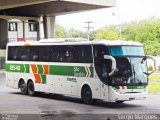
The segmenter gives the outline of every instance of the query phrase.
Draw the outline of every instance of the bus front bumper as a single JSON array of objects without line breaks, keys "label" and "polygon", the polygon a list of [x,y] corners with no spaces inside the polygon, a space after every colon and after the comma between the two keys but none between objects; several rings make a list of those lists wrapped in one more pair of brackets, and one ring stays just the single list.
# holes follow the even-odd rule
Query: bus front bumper
[{"label": "bus front bumper", "polygon": [[125,101],[138,100],[142,100],[147,98],[148,94],[148,90],[147,89],[145,90],[140,90],[140,92],[136,91],[138,92],[127,92],[127,91],[123,93],[119,92],[119,91],[114,89],[111,87],[109,87],[109,93],[110,93],[108,97],[109,101],[115,102],[116,101]]}]

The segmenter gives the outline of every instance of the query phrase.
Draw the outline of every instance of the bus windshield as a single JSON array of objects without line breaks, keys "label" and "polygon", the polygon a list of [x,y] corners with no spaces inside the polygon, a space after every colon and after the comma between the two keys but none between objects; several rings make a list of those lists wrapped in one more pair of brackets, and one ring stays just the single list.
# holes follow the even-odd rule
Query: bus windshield
[{"label": "bus windshield", "polygon": [[147,73],[147,65],[146,61],[143,47],[127,46],[118,46],[116,47],[110,47],[109,49],[110,55],[112,55],[115,59],[117,64],[117,68],[116,72],[112,75],[111,80],[112,85],[128,85],[143,84],[147,84],[148,80]]},{"label": "bus windshield", "polygon": [[115,73],[113,74],[112,79],[112,84],[115,85],[124,85],[128,84],[132,85],[137,84],[147,84],[148,80],[147,79],[147,68],[146,61],[144,61],[144,57],[115,57],[117,65],[117,69]]},{"label": "bus windshield", "polygon": [[114,46],[109,48],[110,54],[112,56],[145,56],[144,52],[144,48],[140,46],[135,47],[137,46]]}]

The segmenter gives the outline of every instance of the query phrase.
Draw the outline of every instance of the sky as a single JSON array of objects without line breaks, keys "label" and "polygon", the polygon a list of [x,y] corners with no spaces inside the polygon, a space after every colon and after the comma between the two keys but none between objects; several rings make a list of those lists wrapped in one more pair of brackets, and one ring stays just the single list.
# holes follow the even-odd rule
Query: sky
[{"label": "sky", "polygon": [[85,31],[86,29],[84,28],[88,25],[87,24],[83,22],[89,21],[93,21],[94,22],[90,24],[93,28],[93,30],[95,30],[108,25],[116,25],[124,23],[128,23],[132,21],[138,21],[150,18],[151,17],[153,17],[160,18],[160,0],[117,0],[116,3],[116,7],[106,8],[84,12],[77,13],[64,15],[58,16],[56,18],[56,24],[60,24],[61,25],[65,28],[67,29],[72,28],[79,30]]}]

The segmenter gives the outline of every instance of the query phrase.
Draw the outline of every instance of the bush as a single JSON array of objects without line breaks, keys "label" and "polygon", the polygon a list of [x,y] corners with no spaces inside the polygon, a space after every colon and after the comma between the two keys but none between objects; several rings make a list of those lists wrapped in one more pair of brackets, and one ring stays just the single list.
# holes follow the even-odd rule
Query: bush
[{"label": "bush", "polygon": [[158,71],[160,71],[160,65],[158,65]]},{"label": "bush", "polygon": [[149,66],[148,69],[148,71],[153,71],[153,66]]}]

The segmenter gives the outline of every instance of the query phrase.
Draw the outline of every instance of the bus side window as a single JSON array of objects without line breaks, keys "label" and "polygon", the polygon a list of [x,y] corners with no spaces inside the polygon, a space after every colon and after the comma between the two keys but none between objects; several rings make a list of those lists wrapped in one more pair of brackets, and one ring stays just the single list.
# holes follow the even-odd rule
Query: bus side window
[{"label": "bus side window", "polygon": [[74,47],[72,46],[68,46],[67,48],[66,46],[65,55],[65,62],[74,62]]},{"label": "bus side window", "polygon": [[51,47],[51,62],[74,62],[74,47],[72,46],[55,46]]},{"label": "bus side window", "polygon": [[39,47],[37,46],[33,46],[31,47],[30,48],[30,61],[38,61],[39,59]]},{"label": "bus side window", "polygon": [[40,48],[39,51],[39,61],[48,62],[50,61],[50,56],[51,50],[49,46],[44,46]]},{"label": "bus side window", "polygon": [[18,50],[19,51],[18,58],[19,61],[28,61],[29,59],[29,54],[30,52],[28,47],[19,47]]},{"label": "bus side window", "polygon": [[58,53],[58,47],[56,46],[51,46],[51,60],[49,61],[54,62],[58,62],[58,57],[57,59]]},{"label": "bus side window", "polygon": [[8,60],[15,61],[18,59],[18,47],[13,47],[9,46],[8,49]]},{"label": "bus side window", "polygon": [[92,63],[93,62],[92,55],[92,50],[91,46],[85,45],[87,46],[79,46],[77,47],[78,61],[80,63]]},{"label": "bus side window", "polygon": [[52,46],[51,49],[51,62],[64,62],[65,53],[64,46]]},{"label": "bus side window", "polygon": [[65,60],[65,54],[66,50],[65,52],[65,46],[61,46],[59,47],[58,47],[56,59],[57,59],[57,62],[64,62]]}]

